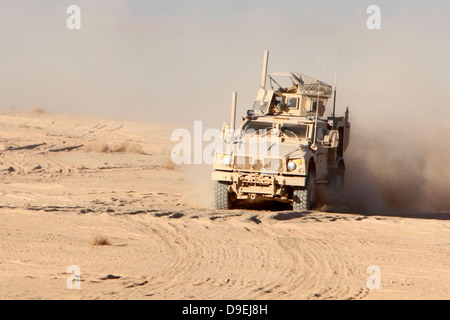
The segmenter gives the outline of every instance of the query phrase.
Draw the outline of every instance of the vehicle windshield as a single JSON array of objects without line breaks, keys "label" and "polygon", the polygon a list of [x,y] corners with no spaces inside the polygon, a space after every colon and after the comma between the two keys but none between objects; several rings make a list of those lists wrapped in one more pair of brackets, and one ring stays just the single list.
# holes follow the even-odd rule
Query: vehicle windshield
[{"label": "vehicle windshield", "polygon": [[283,124],[282,128],[281,126],[281,130],[286,136],[291,137],[299,139],[305,139],[307,136],[307,128],[309,128],[305,125],[291,124]]},{"label": "vehicle windshield", "polygon": [[[270,134],[270,130],[272,130],[274,123],[268,122],[250,121],[244,126],[243,131],[243,135],[257,135]],[[281,126],[281,132],[286,136],[290,138],[303,139],[307,139],[307,134],[308,126],[304,125],[294,124],[286,124],[286,123]]]},{"label": "vehicle windshield", "polygon": [[255,111],[265,111],[267,104],[267,102],[266,101],[262,101],[262,102],[258,100],[254,101],[254,104],[252,109]]},{"label": "vehicle windshield", "polygon": [[244,127],[243,131],[244,135],[261,134],[263,134],[267,132],[272,129],[273,125],[273,123],[267,122],[263,122],[251,121]]}]

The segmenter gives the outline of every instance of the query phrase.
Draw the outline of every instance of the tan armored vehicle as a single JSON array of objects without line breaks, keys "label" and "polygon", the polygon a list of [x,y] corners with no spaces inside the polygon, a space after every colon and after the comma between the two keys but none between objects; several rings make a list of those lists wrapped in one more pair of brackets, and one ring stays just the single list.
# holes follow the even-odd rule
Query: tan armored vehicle
[{"label": "tan armored vehicle", "polygon": [[[345,166],[344,161],[344,153],[349,144],[350,126],[348,119],[348,108],[344,117],[331,116],[323,119],[327,102],[333,94],[331,86],[310,77],[295,72],[280,72],[267,75],[268,53],[266,50],[264,62],[261,86],[252,109],[248,111],[239,128],[235,128],[236,92],[233,97],[232,119],[231,124],[224,124],[222,135],[224,141],[222,150],[216,152],[213,167],[212,178],[215,182],[215,209],[230,209],[235,201],[239,199],[255,200],[260,199],[274,200],[291,203],[296,211],[312,209],[315,203],[317,186],[321,184],[331,186],[338,192],[343,186]],[[266,80],[270,81],[270,90],[266,90]]]}]

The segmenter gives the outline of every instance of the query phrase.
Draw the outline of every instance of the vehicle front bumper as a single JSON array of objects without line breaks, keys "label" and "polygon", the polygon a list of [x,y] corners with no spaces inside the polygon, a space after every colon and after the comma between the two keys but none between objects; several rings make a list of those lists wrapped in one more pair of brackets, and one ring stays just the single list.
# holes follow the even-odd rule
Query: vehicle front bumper
[{"label": "vehicle front bumper", "polygon": [[296,175],[288,175],[280,173],[276,174],[271,174],[255,172],[225,171],[214,170],[212,173],[212,180],[219,181],[229,182],[234,185],[234,186],[239,193],[250,193],[271,194],[275,194],[277,189],[293,186],[294,187],[301,187],[306,185],[306,176]]}]

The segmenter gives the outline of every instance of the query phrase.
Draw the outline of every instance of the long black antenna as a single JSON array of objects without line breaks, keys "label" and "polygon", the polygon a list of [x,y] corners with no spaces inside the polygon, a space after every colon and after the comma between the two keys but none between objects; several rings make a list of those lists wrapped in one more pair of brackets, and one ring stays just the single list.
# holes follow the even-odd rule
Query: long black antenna
[{"label": "long black antenna", "polygon": [[335,116],[336,100],[337,84],[338,68],[339,56],[340,38],[340,23],[338,26],[338,32],[337,51],[336,65],[335,80],[334,92],[333,111],[333,128],[335,125]]}]

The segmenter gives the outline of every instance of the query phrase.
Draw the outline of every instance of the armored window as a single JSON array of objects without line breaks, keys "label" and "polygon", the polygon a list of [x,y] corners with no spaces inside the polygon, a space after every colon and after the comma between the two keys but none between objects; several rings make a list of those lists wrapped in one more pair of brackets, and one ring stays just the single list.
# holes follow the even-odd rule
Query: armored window
[{"label": "armored window", "polygon": [[314,109],[314,107],[313,100],[308,98],[306,101],[304,108],[304,110],[308,112],[312,112]]},{"label": "armored window", "polygon": [[262,122],[250,121],[245,128],[245,134],[252,134],[256,133],[257,134],[261,134],[267,131],[272,129],[272,123]]},{"label": "armored window", "polygon": [[315,98],[312,102],[312,110],[315,111],[317,110],[317,101]]},{"label": "armored window", "polygon": [[292,109],[296,109],[297,107],[297,103],[298,99],[296,98],[288,98],[286,99],[286,103],[288,107],[288,108]]},{"label": "armored window", "polygon": [[259,100],[255,100],[253,107],[253,110],[257,111],[261,111],[264,112],[267,106],[267,101],[260,102],[262,101]]},{"label": "armored window", "polygon": [[286,134],[286,135],[291,136],[298,138],[306,138],[307,134],[307,129],[309,128],[305,125],[288,124],[284,124],[281,128],[281,131]]},{"label": "armored window", "polygon": [[[310,112],[315,112],[317,109],[317,99],[309,99],[308,98],[307,103],[305,106],[305,111]],[[325,104],[323,100],[318,100],[320,101],[319,108],[319,114],[320,112],[321,114],[325,107]]]}]

